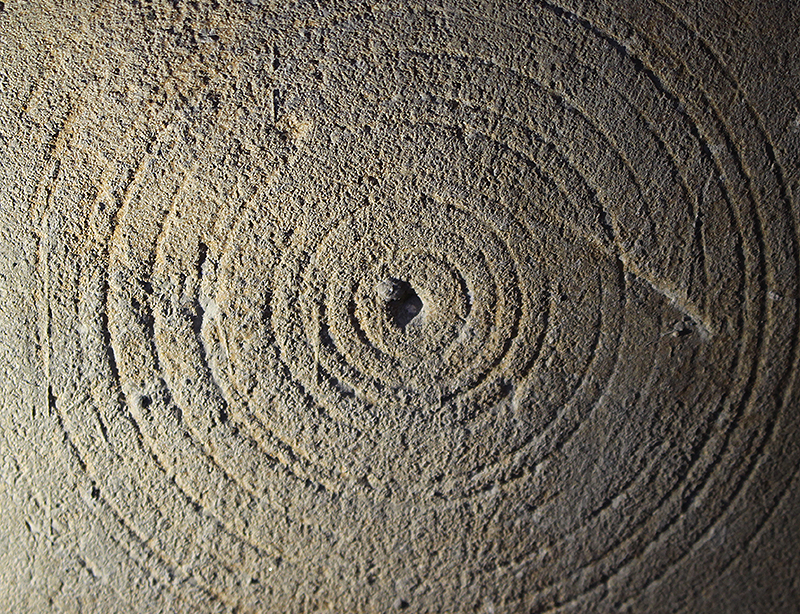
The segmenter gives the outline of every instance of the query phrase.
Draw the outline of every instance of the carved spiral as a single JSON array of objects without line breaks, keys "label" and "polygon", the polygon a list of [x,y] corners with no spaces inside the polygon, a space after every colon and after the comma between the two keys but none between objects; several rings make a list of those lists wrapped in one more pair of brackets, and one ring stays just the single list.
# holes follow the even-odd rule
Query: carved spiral
[{"label": "carved spiral", "polygon": [[0,427],[16,517],[26,519],[17,539],[42,566],[38,581],[17,575],[14,589],[67,611],[284,612],[389,610],[498,612],[673,611],[676,585],[687,608],[755,541],[800,467],[796,386],[798,351],[798,232],[787,184],[762,121],[723,62],[679,13],[656,1],[642,11],[567,2],[516,4],[292,3],[220,2],[208,7],[164,7],[150,2],[49,9],[60,25],[38,26],[35,17],[9,4],[0,15],[8,61],[1,117],[4,143],[3,234],[7,294],[17,301],[3,312],[7,382]]}]

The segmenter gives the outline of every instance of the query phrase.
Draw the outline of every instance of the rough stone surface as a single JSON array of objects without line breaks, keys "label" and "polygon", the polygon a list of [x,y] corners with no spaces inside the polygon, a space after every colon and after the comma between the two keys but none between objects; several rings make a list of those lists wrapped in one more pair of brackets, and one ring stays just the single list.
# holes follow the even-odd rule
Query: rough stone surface
[{"label": "rough stone surface", "polygon": [[793,2],[583,0],[337,3],[242,1],[0,2],[0,341],[0,609],[5,612],[642,612],[800,612],[800,409],[798,405],[800,150],[800,11]]}]

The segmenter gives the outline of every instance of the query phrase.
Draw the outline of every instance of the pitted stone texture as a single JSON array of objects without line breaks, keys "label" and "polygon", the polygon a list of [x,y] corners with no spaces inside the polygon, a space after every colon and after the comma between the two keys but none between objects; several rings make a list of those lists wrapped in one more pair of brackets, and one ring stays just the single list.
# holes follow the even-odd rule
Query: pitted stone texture
[{"label": "pitted stone texture", "polygon": [[795,612],[800,598],[798,327],[800,127],[797,11],[778,7],[652,2],[267,3],[0,3],[0,220],[3,266],[0,533],[0,601],[9,611],[126,612]]}]

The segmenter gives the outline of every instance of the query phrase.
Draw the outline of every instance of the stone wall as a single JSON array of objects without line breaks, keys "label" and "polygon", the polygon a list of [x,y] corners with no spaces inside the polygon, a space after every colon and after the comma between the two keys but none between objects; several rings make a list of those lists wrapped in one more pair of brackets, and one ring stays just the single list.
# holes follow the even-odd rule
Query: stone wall
[{"label": "stone wall", "polygon": [[800,421],[798,366],[800,355],[800,10],[789,2],[576,0],[347,3],[220,1],[9,2],[0,2],[0,497],[0,610],[11,612],[642,612],[798,612],[800,600]]}]

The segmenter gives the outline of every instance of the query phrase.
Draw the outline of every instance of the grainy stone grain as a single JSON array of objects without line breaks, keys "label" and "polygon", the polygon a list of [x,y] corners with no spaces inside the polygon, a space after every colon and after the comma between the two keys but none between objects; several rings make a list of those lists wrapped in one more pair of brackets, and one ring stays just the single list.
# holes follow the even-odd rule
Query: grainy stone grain
[{"label": "grainy stone grain", "polygon": [[798,402],[800,123],[800,10],[790,4],[662,1],[448,2],[24,2],[0,2],[0,366],[0,610],[11,612],[642,612],[800,612],[800,408]]}]

